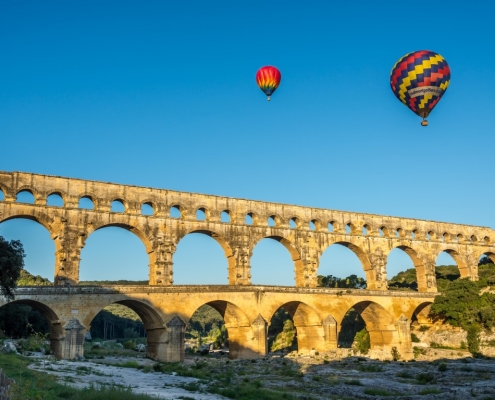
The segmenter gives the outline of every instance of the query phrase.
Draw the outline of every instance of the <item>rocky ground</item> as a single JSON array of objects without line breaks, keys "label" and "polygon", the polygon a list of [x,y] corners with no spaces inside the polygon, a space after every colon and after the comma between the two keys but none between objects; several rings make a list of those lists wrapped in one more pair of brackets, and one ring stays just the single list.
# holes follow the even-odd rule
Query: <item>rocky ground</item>
[{"label": "rocky ground", "polygon": [[236,398],[311,399],[371,399],[383,396],[401,399],[462,399],[474,397],[478,399],[495,399],[495,361],[488,359],[472,359],[468,353],[458,350],[424,349],[414,362],[375,361],[364,357],[347,356],[340,359],[334,354],[303,356],[292,353],[284,356],[274,355],[255,360],[228,360],[227,355],[188,356],[184,364],[161,364],[145,358],[141,355],[131,356],[106,357],[78,362],[49,360],[44,363],[39,359],[32,363],[32,368],[59,376],[61,381],[77,386],[97,384],[130,386],[134,392],[152,394],[158,398],[169,399],[220,399],[246,393],[246,397]]}]

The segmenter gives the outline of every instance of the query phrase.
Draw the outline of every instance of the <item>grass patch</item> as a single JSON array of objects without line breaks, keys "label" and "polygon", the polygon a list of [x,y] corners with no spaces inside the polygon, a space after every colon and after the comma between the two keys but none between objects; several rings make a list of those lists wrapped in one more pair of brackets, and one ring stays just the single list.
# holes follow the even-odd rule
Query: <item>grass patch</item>
[{"label": "grass patch", "polygon": [[384,389],[374,388],[368,388],[364,390],[364,393],[369,395],[376,396],[395,396],[398,394],[390,392]]},{"label": "grass patch", "polygon": [[260,387],[254,382],[244,383],[239,385],[222,388],[212,384],[208,389],[208,392],[221,395],[231,399],[254,400],[296,400],[297,398],[290,394]]},{"label": "grass patch", "polygon": [[430,372],[426,373],[419,373],[416,377],[417,383],[419,384],[426,385],[424,384],[434,383],[435,379],[434,374]]},{"label": "grass patch", "polygon": [[428,389],[424,389],[418,393],[421,395],[436,394],[438,394],[442,393],[441,390],[434,388],[426,388]]},{"label": "grass patch", "polygon": [[12,388],[12,399],[19,399],[42,400],[100,400],[103,398],[106,400],[151,400],[156,398],[145,395],[132,393],[130,388],[112,387],[97,387],[93,386],[85,389],[79,389],[56,382],[56,377],[48,374],[46,374],[28,369],[27,366],[33,362],[31,359],[13,354],[0,354],[0,366],[5,374],[17,382]]},{"label": "grass patch", "polygon": [[349,380],[345,380],[344,383],[345,384],[347,385],[362,386],[362,383],[357,379],[353,379]]},{"label": "grass patch", "polygon": [[368,365],[359,365],[358,370],[362,372],[380,372],[384,369],[383,368],[381,365],[375,364],[370,364]]}]

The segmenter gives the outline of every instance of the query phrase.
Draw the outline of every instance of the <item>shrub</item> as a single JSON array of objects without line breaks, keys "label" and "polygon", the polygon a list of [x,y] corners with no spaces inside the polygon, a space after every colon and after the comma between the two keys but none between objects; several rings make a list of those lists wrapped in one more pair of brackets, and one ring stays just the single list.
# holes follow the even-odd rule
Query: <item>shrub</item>
[{"label": "shrub", "polygon": [[416,376],[416,380],[417,380],[419,384],[423,384],[433,383],[434,381],[434,377],[433,373],[429,372],[425,373],[420,373]]},{"label": "shrub", "polygon": [[388,390],[383,389],[373,388],[368,388],[364,390],[364,393],[369,395],[376,396],[395,396],[395,394],[387,391]]},{"label": "shrub", "polygon": [[480,353],[480,332],[481,330],[479,326],[472,324],[467,330],[467,345],[468,349],[471,353],[474,356],[478,356]]},{"label": "shrub", "polygon": [[129,341],[124,342],[123,347],[126,349],[131,350],[135,350],[136,346],[135,342],[131,340],[127,340]]},{"label": "shrub", "polygon": [[362,330],[357,333],[355,337],[356,347],[362,354],[367,354],[371,347],[370,340],[370,336],[368,332],[364,327]]},{"label": "shrub", "polygon": [[401,355],[397,349],[398,348],[394,346],[393,348],[392,346],[391,354],[394,361],[398,361],[400,359]]},{"label": "shrub", "polygon": [[416,334],[412,333],[411,334],[411,341],[414,343],[419,343],[420,341],[419,337]]},{"label": "shrub", "polygon": [[438,370],[441,372],[445,372],[447,369],[447,364],[445,363],[440,363],[438,366]]},{"label": "shrub", "polygon": [[430,328],[430,327],[425,325],[421,325],[419,329],[420,332],[425,332],[429,330]]}]

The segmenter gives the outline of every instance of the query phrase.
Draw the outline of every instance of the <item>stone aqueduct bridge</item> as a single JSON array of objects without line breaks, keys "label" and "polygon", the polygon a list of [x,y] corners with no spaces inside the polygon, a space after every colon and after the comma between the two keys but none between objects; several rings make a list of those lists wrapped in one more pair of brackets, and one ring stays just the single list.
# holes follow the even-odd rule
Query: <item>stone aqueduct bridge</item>
[{"label": "stone aqueduct bridge", "polygon": [[[485,254],[495,261],[495,233],[491,228],[331,210],[140,187],[18,172],[0,172],[0,189],[4,196],[0,203],[0,222],[16,218],[27,218],[38,222],[48,230],[55,243],[55,287],[18,288],[15,301],[30,305],[42,312],[50,324],[52,349],[58,357],[69,358],[82,353],[82,337],[95,315],[110,303],[121,303],[136,311],[143,321],[148,337],[148,356],[166,361],[181,361],[184,356],[184,331],[186,323],[198,307],[207,304],[215,308],[224,318],[229,335],[230,357],[248,358],[267,354],[267,327],[275,311],[282,306],[292,315],[296,326],[299,351],[335,349],[342,321],[347,311],[352,307],[361,314],[370,333],[372,351],[385,358],[395,346],[405,359],[411,356],[410,322],[428,323],[427,313],[436,291],[435,264],[438,254],[445,251],[455,259],[462,277],[478,278],[477,264],[480,257]],[[88,236],[94,231],[108,226],[117,226],[131,231],[143,241],[149,256],[149,286],[78,287],[80,255]],[[173,257],[178,241],[193,231],[209,235],[221,245],[228,260],[228,285],[173,286]],[[294,265],[296,287],[252,286],[250,279],[250,260],[254,245],[264,238],[271,238],[283,244],[291,254]],[[340,244],[352,250],[360,259],[368,283],[367,290],[337,290],[316,287],[319,261],[324,250],[333,244]],[[417,272],[418,292],[387,291],[386,257],[395,248],[400,248],[410,256]],[[19,192],[29,191],[35,199],[33,205],[16,201]],[[54,193],[63,199],[63,207],[47,206],[47,198]],[[78,204],[82,198],[92,199],[94,209],[81,209]],[[111,204],[115,201],[122,203],[125,212],[111,212]],[[142,215],[143,204],[153,207],[153,215]],[[171,217],[171,208],[181,211],[178,218]],[[196,219],[197,210],[204,211],[204,220]],[[6,304],[6,299],[0,299],[0,305]]]}]

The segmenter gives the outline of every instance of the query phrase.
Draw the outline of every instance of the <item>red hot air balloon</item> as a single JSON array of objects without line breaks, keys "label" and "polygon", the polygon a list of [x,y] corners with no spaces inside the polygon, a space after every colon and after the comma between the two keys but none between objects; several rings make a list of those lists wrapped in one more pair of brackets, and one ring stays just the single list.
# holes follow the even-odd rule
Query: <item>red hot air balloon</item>
[{"label": "red hot air balloon", "polygon": [[281,74],[279,70],[275,67],[271,66],[264,66],[258,70],[256,76],[256,80],[258,85],[263,92],[268,96],[267,100],[270,101],[270,97],[275,91],[279,85],[281,80]]},{"label": "red hot air balloon", "polygon": [[391,88],[396,97],[416,114],[423,118],[421,125],[426,126],[428,125],[427,117],[442,97],[450,83],[450,68],[445,59],[440,55],[435,52],[424,50],[409,53],[402,57],[394,66],[391,72],[390,79]]}]

